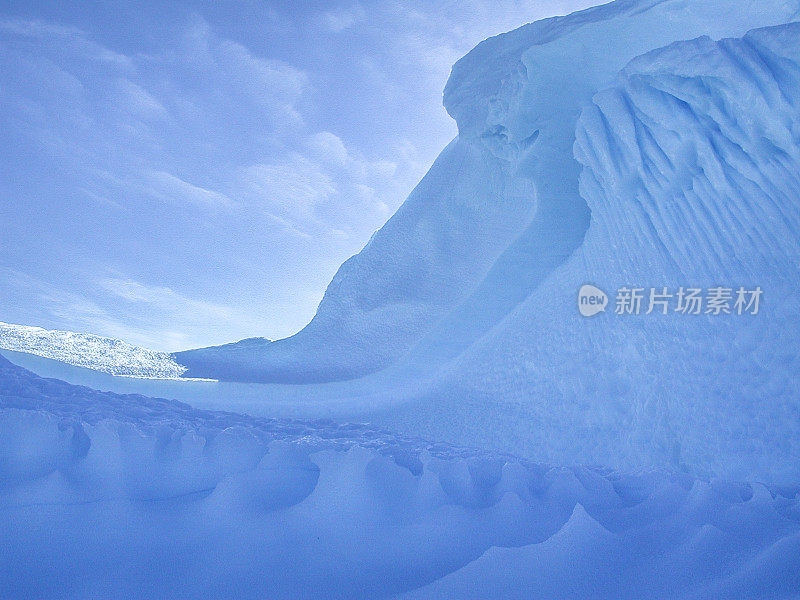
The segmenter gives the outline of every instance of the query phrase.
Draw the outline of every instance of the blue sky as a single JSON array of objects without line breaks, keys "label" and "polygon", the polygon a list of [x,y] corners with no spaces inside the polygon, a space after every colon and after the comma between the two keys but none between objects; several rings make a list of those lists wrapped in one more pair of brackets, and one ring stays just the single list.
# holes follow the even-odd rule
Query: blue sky
[{"label": "blue sky", "polygon": [[457,130],[440,103],[451,64],[482,39],[545,16],[567,13],[593,3],[579,0],[427,2],[397,0],[359,3],[225,2],[0,2],[0,290],[0,321],[108,335],[158,350],[179,350],[260,335],[276,339],[294,333],[310,320],[331,276],[393,213]]}]

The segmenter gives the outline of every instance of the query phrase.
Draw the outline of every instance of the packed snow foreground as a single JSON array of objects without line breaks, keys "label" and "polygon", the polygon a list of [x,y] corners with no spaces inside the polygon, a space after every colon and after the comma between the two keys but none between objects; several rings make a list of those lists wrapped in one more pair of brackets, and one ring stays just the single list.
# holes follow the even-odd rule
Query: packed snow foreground
[{"label": "packed snow foreground", "polygon": [[[460,130],[409,199],[361,252],[341,266],[310,326],[291,338],[268,343],[259,340],[174,355],[189,375],[262,385],[264,410],[276,417],[287,398],[322,416],[356,414],[377,425],[262,417],[193,407],[171,400],[102,392],[44,378],[0,359],[0,598],[409,598],[796,599],[800,591],[800,55],[800,0],[621,0],[602,7],[528,25],[484,42],[456,64],[445,91],[445,104]],[[620,288],[763,290],[759,312],[616,314],[612,307],[587,319],[578,312],[577,291],[588,282],[613,297]]]},{"label": "packed snow foreground", "polygon": [[800,488],[702,480],[661,470],[624,474],[593,467],[559,467],[403,437],[369,426],[254,418],[236,414],[198,410],[174,401],[99,392],[41,378],[0,358],[0,548],[0,598],[222,598],[251,599],[386,598],[576,598],[631,598],[675,600],[682,598],[795,598],[800,586]]}]

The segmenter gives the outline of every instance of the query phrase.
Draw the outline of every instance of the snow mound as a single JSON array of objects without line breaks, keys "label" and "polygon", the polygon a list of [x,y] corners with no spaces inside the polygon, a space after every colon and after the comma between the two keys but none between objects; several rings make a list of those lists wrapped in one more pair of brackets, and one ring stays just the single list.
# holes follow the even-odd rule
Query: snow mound
[{"label": "snow mound", "polygon": [[800,533],[800,489],[721,481],[704,481],[665,471],[625,473],[582,467],[558,467],[399,436],[369,426],[267,419],[195,409],[173,401],[104,393],[38,377],[0,358],[0,571],[0,595],[4,598],[124,597],[129,598],[486,598],[736,598],[794,598],[797,592]]},{"label": "snow mound", "polygon": [[187,369],[178,364],[169,353],[152,351],[126,343],[120,340],[88,334],[48,330],[37,327],[0,323],[0,349],[30,353],[66,363],[115,375],[154,378],[179,378]]}]

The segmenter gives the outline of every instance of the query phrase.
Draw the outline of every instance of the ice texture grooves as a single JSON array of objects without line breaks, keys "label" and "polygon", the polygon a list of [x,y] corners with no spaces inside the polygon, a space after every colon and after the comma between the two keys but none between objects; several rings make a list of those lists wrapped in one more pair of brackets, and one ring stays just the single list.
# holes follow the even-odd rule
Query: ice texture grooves
[{"label": "ice texture grooves", "polygon": [[676,44],[634,60],[621,74],[618,84],[597,94],[580,118],[575,153],[584,166],[582,184],[599,229],[607,240],[614,240],[618,255],[637,268],[639,276],[656,270],[676,281],[736,281],[792,284],[797,279],[800,262],[800,104],[800,24],[751,32],[742,39],[725,39],[717,43],[706,37]]},{"label": "ice texture grooves", "polygon": [[42,328],[4,323],[0,323],[0,349],[30,353],[74,365],[116,375],[158,378],[179,378],[187,369],[176,363],[169,353],[152,351],[114,339],[88,334],[47,330]]},{"label": "ice texture grooves", "polygon": [[[395,428],[413,420],[417,431],[434,437],[457,431],[446,439],[496,445],[492,439],[503,439],[505,449],[551,459],[614,465],[669,464],[698,473],[787,481],[800,481],[800,327],[800,246],[799,231],[800,115],[800,25],[792,24],[753,31],[741,39],[694,39],[654,51],[632,61],[613,84],[595,94],[579,119],[574,152],[583,167],[579,183],[593,215],[583,244],[568,261],[489,334],[459,357],[413,414],[395,415]],[[613,315],[615,292],[623,286],[677,290],[681,285],[706,289],[717,285],[768,289],[759,315],[694,315],[668,314]],[[589,320],[576,311],[576,290],[589,281],[612,295],[610,310]],[[480,418],[479,406],[493,406]]]},{"label": "ice texture grooves", "polygon": [[659,599],[794,598],[798,589],[800,510],[797,488],[694,478],[662,469],[626,473],[596,468],[547,466],[503,455],[425,442],[367,426],[265,419],[194,409],[173,401],[104,393],[42,378],[0,359],[0,574],[0,594],[4,598],[262,598],[602,598]]}]

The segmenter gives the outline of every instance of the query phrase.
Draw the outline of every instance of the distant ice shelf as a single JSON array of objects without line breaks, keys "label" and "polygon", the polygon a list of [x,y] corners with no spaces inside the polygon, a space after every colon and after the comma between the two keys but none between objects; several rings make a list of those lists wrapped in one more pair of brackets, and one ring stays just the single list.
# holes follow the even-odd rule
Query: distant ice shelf
[{"label": "distant ice shelf", "polygon": [[150,350],[129,344],[121,340],[88,334],[63,331],[54,331],[36,327],[4,323],[0,322],[0,349],[24,352],[56,360],[73,365],[119,376],[166,379],[178,379],[187,369],[177,363],[170,354]]}]

